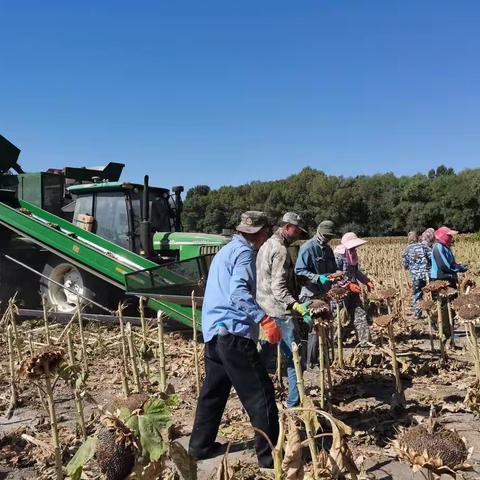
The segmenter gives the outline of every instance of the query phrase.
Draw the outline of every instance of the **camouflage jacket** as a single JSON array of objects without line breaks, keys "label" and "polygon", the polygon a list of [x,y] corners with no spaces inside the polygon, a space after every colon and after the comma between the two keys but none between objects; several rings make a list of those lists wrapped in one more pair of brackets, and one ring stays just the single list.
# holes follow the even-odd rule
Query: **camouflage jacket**
[{"label": "camouflage jacket", "polygon": [[403,257],[403,261],[402,261],[404,268],[408,270],[413,279],[425,279],[429,276],[429,272],[431,267],[431,248],[424,243],[411,243],[406,248]]},{"label": "camouflage jacket", "polygon": [[258,252],[256,262],[257,281],[256,294],[256,301],[266,314],[272,317],[281,318],[285,318],[289,306],[296,302],[293,264],[288,251],[288,243],[282,235],[279,229],[264,243]]}]

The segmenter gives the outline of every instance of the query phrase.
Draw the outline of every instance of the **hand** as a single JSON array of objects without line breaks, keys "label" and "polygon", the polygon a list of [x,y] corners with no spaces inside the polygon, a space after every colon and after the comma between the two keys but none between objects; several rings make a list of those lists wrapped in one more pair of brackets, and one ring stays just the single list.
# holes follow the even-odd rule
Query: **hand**
[{"label": "hand", "polygon": [[323,285],[329,282],[330,280],[328,275],[320,274],[322,275],[319,275],[317,282],[318,283]]},{"label": "hand", "polygon": [[350,283],[349,283],[347,287],[350,291],[351,292],[356,294],[361,293],[361,287],[357,284],[352,282]]},{"label": "hand", "polygon": [[303,314],[303,319],[304,323],[305,323],[310,326],[312,323],[312,317],[308,313],[304,315]]},{"label": "hand", "polygon": [[292,307],[292,310],[302,316],[304,316],[308,314],[308,307],[311,302],[307,302],[301,303],[295,302]]},{"label": "hand", "polygon": [[265,317],[260,321],[260,325],[265,334],[267,340],[270,344],[274,344],[279,342],[282,338],[282,334],[280,329],[273,318],[272,318],[265,314]]},{"label": "hand", "polygon": [[374,286],[372,282],[370,281],[368,282],[367,283],[367,288],[368,292],[371,292],[374,288]]},{"label": "hand", "polygon": [[345,275],[344,272],[340,271],[338,271],[334,273],[328,275],[328,279],[331,281],[334,281],[342,279]]}]

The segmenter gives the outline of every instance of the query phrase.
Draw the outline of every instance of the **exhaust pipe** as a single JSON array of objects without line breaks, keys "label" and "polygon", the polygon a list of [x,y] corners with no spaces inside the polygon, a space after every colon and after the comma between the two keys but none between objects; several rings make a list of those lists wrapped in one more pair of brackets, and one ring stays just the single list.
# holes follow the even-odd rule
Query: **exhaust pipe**
[{"label": "exhaust pipe", "polygon": [[141,246],[140,254],[148,258],[152,256],[152,242],[151,227],[149,211],[149,176],[145,175],[144,179],[144,183],[142,199],[141,217],[140,228],[140,248]]}]

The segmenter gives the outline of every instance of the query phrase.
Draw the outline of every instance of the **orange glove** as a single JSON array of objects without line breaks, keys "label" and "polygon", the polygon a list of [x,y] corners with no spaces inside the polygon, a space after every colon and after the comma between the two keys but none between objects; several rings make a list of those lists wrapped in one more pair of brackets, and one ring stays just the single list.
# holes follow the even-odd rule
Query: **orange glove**
[{"label": "orange glove", "polygon": [[367,289],[370,293],[374,288],[374,286],[372,282],[370,281],[368,282],[367,283]]},{"label": "orange glove", "polygon": [[348,289],[353,293],[357,293],[355,294],[361,293],[361,288],[358,284],[354,283],[350,283],[348,285]]},{"label": "orange glove", "polygon": [[272,318],[265,314],[265,317],[260,321],[260,325],[264,332],[269,343],[272,344],[278,343],[282,339],[282,334],[280,329],[273,318]]}]

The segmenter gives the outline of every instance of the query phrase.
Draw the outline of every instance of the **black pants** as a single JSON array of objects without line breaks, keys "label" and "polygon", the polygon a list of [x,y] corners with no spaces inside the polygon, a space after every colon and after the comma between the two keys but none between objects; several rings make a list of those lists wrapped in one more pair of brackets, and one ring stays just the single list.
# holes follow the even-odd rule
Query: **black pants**
[{"label": "black pants", "polygon": [[[206,377],[200,393],[189,448],[190,453],[195,456],[207,452],[216,438],[223,413],[232,385],[235,389],[250,419],[252,426],[263,431],[275,446],[279,434],[278,412],[275,401],[274,387],[265,367],[260,358],[255,343],[251,340],[241,337],[228,334],[224,336],[218,335],[205,344],[205,363]],[[272,467],[273,463],[270,446],[262,435],[256,432],[255,447],[260,467]]]}]

